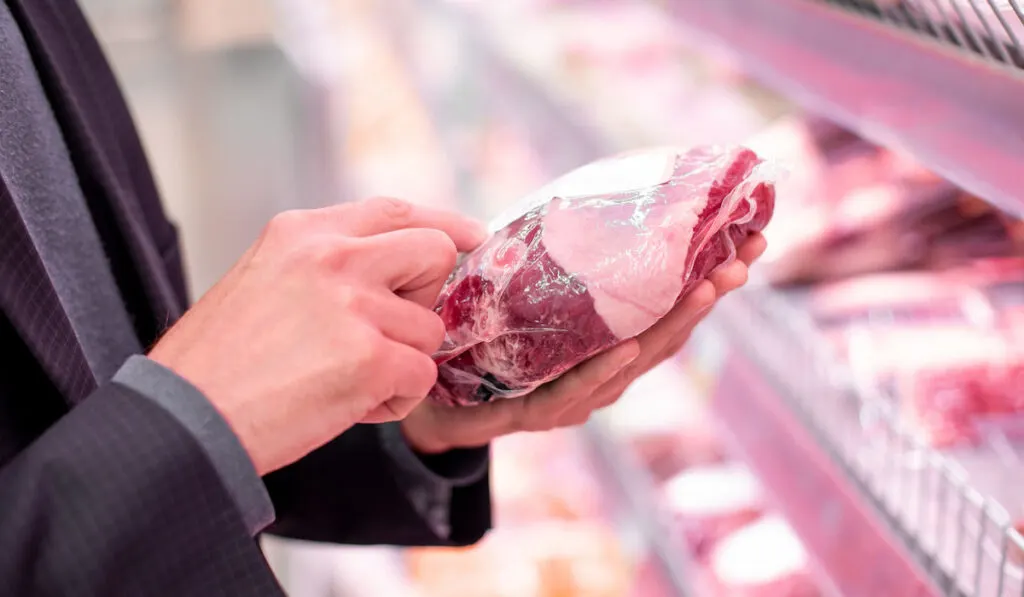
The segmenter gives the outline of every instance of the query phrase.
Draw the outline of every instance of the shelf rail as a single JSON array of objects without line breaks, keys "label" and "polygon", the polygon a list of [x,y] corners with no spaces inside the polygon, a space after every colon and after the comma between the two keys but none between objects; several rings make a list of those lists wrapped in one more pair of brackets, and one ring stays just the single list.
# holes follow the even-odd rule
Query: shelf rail
[{"label": "shelf rail", "polygon": [[[1023,0],[941,0],[690,0],[660,0],[680,28],[680,38],[700,51],[715,47],[755,79],[809,111],[825,117],[875,143],[912,153],[921,163],[963,189],[1014,214],[1024,214],[1024,177],[1017,176],[1024,154],[1024,68],[1020,68],[1017,47],[1024,42],[1024,25],[1018,13]],[[1010,9],[997,11],[991,8],[1005,5]],[[983,43],[996,38],[1006,43]]]},{"label": "shelf rail", "polygon": [[917,34],[1001,66],[1024,69],[1024,3],[1020,0],[818,0]]},{"label": "shelf rail", "polygon": [[[1024,539],[1014,526],[1014,521],[1003,506],[974,487],[969,472],[955,460],[925,445],[898,416],[894,398],[857,381],[848,366],[835,356],[806,314],[773,290],[758,288],[726,301],[715,318],[735,348],[740,349],[772,391],[746,397],[762,401],[770,396],[788,410],[812,436],[818,448],[830,457],[894,535],[941,594],[970,597],[1024,596]],[[865,574],[871,574],[872,562],[862,562]],[[835,537],[837,543],[852,538]]]}]

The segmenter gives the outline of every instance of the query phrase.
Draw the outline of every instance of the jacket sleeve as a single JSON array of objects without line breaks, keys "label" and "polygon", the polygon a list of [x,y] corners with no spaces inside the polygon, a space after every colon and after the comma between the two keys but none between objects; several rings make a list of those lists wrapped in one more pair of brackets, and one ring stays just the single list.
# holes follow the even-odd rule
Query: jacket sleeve
[{"label": "jacket sleeve", "polygon": [[466,482],[457,482],[463,471],[449,470],[449,465],[463,459],[454,454],[446,455],[442,461],[424,461],[436,474],[453,480],[445,490],[445,532],[440,532],[415,496],[415,489],[409,486],[417,477],[409,468],[407,459],[397,458],[393,442],[389,442],[387,428],[376,425],[357,425],[334,440],[295,463],[264,478],[276,511],[276,521],[266,530],[270,534],[311,541],[352,544],[427,545],[467,545],[477,542],[491,527],[491,508],[488,471],[485,452],[483,469]]},{"label": "jacket sleeve", "polygon": [[102,386],[0,470],[0,595],[65,596],[154,595],[283,595],[256,542],[252,539],[233,500],[207,456],[192,434],[155,402],[113,383]]}]

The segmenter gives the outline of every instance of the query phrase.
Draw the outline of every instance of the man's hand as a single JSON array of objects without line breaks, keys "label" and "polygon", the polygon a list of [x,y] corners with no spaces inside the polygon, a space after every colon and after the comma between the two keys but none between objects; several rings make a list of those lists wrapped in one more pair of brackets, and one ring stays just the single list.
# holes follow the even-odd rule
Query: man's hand
[{"label": "man's hand", "polygon": [[439,453],[450,449],[482,446],[497,437],[520,431],[539,431],[582,424],[596,410],[614,403],[634,380],[680,350],[696,325],[706,317],[716,300],[746,283],[748,267],[765,251],[766,244],[762,235],[754,235],[739,248],[738,259],[716,271],[709,280],[700,284],[664,318],[645,333],[585,362],[553,382],[522,398],[500,400],[471,407],[450,407],[424,402],[402,422],[403,431],[413,448],[422,453]]},{"label": "man's hand", "polygon": [[444,324],[430,308],[455,264],[458,250],[472,250],[487,234],[478,223],[456,214],[425,209],[388,198],[315,210],[286,212],[276,217],[233,269],[172,327],[148,355],[191,382],[205,394],[236,432],[261,475],[293,462],[359,422],[379,422],[400,419],[416,406],[436,382],[437,369],[430,357],[444,339]]}]

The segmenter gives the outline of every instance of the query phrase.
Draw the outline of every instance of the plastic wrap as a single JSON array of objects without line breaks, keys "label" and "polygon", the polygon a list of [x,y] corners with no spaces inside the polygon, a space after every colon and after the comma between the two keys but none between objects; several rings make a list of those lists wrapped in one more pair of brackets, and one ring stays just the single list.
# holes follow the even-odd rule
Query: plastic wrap
[{"label": "plastic wrap", "polygon": [[792,120],[768,129],[751,142],[763,155],[802,165],[797,173],[779,187],[787,198],[768,237],[770,249],[763,260],[770,266],[770,278],[777,286],[800,286],[878,272],[957,266],[976,258],[1024,254],[1024,225],[991,205],[952,186],[904,154],[838,135],[810,121]]},{"label": "plastic wrap", "polygon": [[858,382],[885,387],[898,399],[901,417],[923,440],[938,447],[976,441],[975,420],[1020,412],[1024,407],[1024,343],[1015,316],[1024,301],[1024,270],[1019,259],[978,260],[962,267],[942,271],[868,276],[828,286],[812,292],[812,310],[841,355],[847,357]]},{"label": "plastic wrap", "polygon": [[699,558],[704,557],[723,537],[761,517],[766,511],[765,495],[760,483],[752,471],[737,462],[718,465],[693,467],[680,473],[667,481],[661,489],[663,506],[674,520],[674,524],[689,552]]},{"label": "plastic wrap", "polygon": [[776,515],[769,515],[738,530],[721,541],[714,549],[709,558],[710,580],[707,594],[713,597],[819,597],[822,593],[810,573],[808,555],[795,533],[782,518]]},{"label": "plastic wrap", "polygon": [[447,326],[447,337],[435,357],[440,375],[431,397],[444,404],[465,405],[520,396],[557,377],[581,361],[646,331],[718,266],[734,257],[736,243],[767,224],[774,206],[774,167],[746,148],[689,150],[663,149],[625,154],[593,163],[576,170],[534,193],[492,224],[493,236],[461,262],[442,290],[436,309]]}]

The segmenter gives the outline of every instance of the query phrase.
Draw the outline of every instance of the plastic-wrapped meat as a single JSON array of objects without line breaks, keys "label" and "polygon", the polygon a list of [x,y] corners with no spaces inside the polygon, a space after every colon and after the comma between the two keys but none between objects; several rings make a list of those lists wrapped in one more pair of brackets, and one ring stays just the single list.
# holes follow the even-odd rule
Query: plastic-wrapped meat
[{"label": "plastic-wrapped meat", "polygon": [[1008,257],[976,260],[962,266],[944,270],[882,273],[862,276],[815,286],[809,291],[809,304],[816,320],[822,326],[847,326],[861,324],[888,326],[959,323],[985,325],[1001,318],[1003,313],[1024,306],[1024,259]]},{"label": "plastic-wrapped meat", "polygon": [[877,160],[878,150],[827,120],[807,117],[792,117],[781,119],[750,138],[747,145],[766,158],[799,165],[778,182],[778,192],[787,199],[778,205],[775,222],[768,234],[769,246],[763,261],[770,263],[808,244],[830,236],[835,220],[831,216],[830,210],[846,193],[867,181],[878,179]]},{"label": "plastic-wrapped meat", "polygon": [[685,430],[656,432],[635,437],[628,442],[630,447],[655,481],[659,482],[668,479],[683,469],[688,467],[712,464],[720,462],[725,458],[725,452],[720,440],[710,426],[689,428]]},{"label": "plastic-wrapped meat", "polygon": [[[836,203],[819,207],[819,217],[825,224],[813,235],[800,244],[792,246],[772,263],[771,279],[777,285],[793,285],[840,279],[869,273],[920,267],[930,262],[932,246],[945,231],[964,226],[964,219],[957,209],[960,194],[946,183],[907,185],[896,181],[865,178],[862,185],[847,192]],[[816,259],[807,259],[808,254],[814,254]]]},{"label": "plastic-wrapped meat", "polygon": [[813,287],[810,293],[810,306],[816,320],[822,326],[850,325],[860,323],[901,324],[946,321],[966,321],[971,303],[982,298],[980,293],[962,280],[953,279],[935,272],[878,273]]},{"label": "plastic-wrapped meat", "polygon": [[1000,314],[1019,310],[1024,307],[1024,258],[979,259],[968,266],[953,272],[956,277],[979,289],[995,311]]},{"label": "plastic-wrapped meat", "polygon": [[979,417],[1018,411],[1024,408],[1024,394],[1013,380],[1018,379],[1024,366],[1024,352],[1005,329],[981,327],[965,323],[909,326],[852,328],[847,333],[849,359],[854,372],[868,382],[892,386],[900,402],[902,415],[925,441],[940,447],[975,440],[974,423]]},{"label": "plastic-wrapped meat", "polygon": [[910,372],[900,375],[898,383],[904,406],[902,415],[934,446],[945,446],[978,441],[977,421],[984,417],[1022,412],[1024,407],[1024,355],[1019,353],[1017,357],[989,363],[968,364],[946,369],[940,368]]},{"label": "plastic-wrapped meat", "polygon": [[801,542],[786,522],[776,515],[769,515],[738,530],[722,540],[711,552],[709,560],[710,575],[709,594],[715,597],[817,597],[822,594],[810,574],[808,566],[808,556]]},{"label": "plastic-wrapped meat", "polygon": [[698,148],[687,152],[663,150],[634,153],[596,162],[573,172],[526,199],[511,217],[497,220],[492,237],[462,261],[441,292],[436,309],[447,326],[447,338],[435,358],[439,368],[439,379],[431,398],[447,404],[465,405],[522,395],[555,378],[583,360],[635,336],[652,326],[714,269],[735,256],[735,244],[766,225],[774,207],[774,189],[769,166],[750,150]]},{"label": "plastic-wrapped meat", "polygon": [[672,515],[689,550],[697,557],[703,556],[724,536],[760,517],[765,509],[763,489],[755,475],[748,469],[740,464],[731,463],[719,465],[696,467],[684,471],[667,481],[662,488],[662,500],[667,512]]}]

